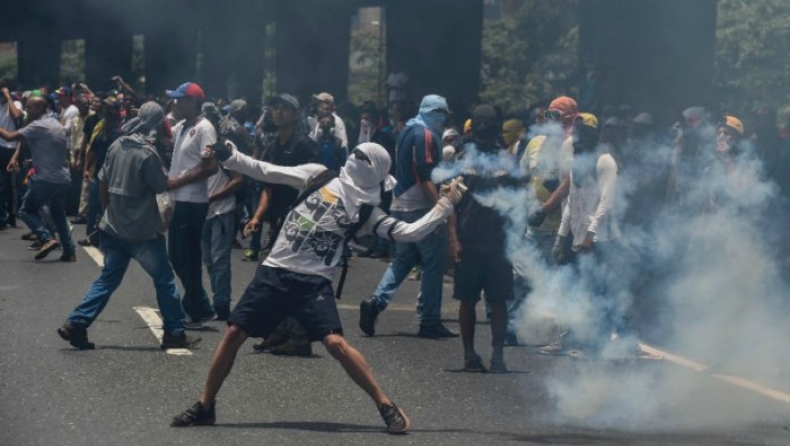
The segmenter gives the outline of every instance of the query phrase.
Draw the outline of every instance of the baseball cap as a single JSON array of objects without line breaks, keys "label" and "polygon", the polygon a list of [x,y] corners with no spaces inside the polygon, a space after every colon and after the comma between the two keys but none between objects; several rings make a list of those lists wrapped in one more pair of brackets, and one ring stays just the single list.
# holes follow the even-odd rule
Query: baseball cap
[{"label": "baseball cap", "polygon": [[56,93],[59,95],[70,95],[71,93],[71,88],[67,86],[63,86],[55,91],[54,93]]},{"label": "baseball cap", "polygon": [[744,126],[742,122],[737,118],[733,116],[725,116],[725,121],[723,125],[730,128],[735,131],[741,136],[743,136],[745,132]]},{"label": "baseball cap", "polygon": [[316,95],[313,95],[313,98],[319,101],[324,102],[334,103],[334,97],[330,94],[326,92],[322,92]]},{"label": "baseball cap", "polygon": [[180,85],[176,90],[167,90],[166,93],[168,97],[172,98],[176,98],[189,97],[198,99],[203,100],[205,99],[205,95],[201,87],[197,83],[191,82],[187,82]]},{"label": "baseball cap", "polygon": [[284,104],[289,106],[296,110],[300,109],[300,105],[297,99],[293,96],[287,93],[283,93],[269,100],[269,106],[274,106],[278,104]]},{"label": "baseball cap", "polygon": [[229,106],[228,110],[230,113],[234,113],[239,111],[246,107],[247,107],[247,103],[245,100],[241,99],[236,99],[231,102]]}]

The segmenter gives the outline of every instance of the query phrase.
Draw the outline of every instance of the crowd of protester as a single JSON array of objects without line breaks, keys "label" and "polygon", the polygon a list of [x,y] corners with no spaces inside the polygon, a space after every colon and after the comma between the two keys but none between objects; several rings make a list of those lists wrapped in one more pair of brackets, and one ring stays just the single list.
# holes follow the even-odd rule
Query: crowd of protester
[{"label": "crowd of protester", "polygon": [[[459,319],[465,372],[507,372],[503,346],[518,345],[521,313],[532,286],[511,255],[513,221],[523,214],[524,240],[548,269],[588,261],[601,267],[576,270],[603,297],[636,291],[637,285],[608,277],[633,260],[618,242],[626,231],[648,227],[658,207],[709,210],[727,197],[718,189],[701,198],[688,192],[712,170],[734,171],[746,152],[764,166],[763,173],[783,195],[790,191],[790,127],[777,127],[775,112],[760,107],[747,119],[694,106],[684,110],[675,125],[661,125],[648,112],[622,107],[581,111],[573,97],[559,96],[514,116],[505,116],[492,104],[481,104],[470,110],[451,110],[445,97],[427,94],[419,104],[398,96],[384,110],[371,103],[339,110],[331,93],[316,93],[304,104],[286,92],[270,99],[259,109],[243,99],[209,99],[198,84],[189,81],[159,98],[140,96],[117,76],[111,91],[93,91],[86,84],[13,92],[3,83],[0,101],[0,230],[18,226],[17,216],[30,230],[22,235],[39,261],[60,248],[60,262],[77,262],[76,245],[100,248],[105,259],[101,274],[57,333],[77,349],[93,349],[86,332],[120,284],[131,258],[137,260],[153,280],[164,323],[163,348],[190,348],[201,340],[184,332],[216,319],[230,325],[214,356],[201,400],[173,420],[174,427],[212,423],[215,419],[214,399],[246,337],[263,338],[254,348],[282,355],[311,356],[311,342],[321,341],[355,381],[374,400],[390,432],[403,432],[411,426],[408,417],[380,388],[363,356],[344,340],[332,288],[335,267],[348,265],[353,240],[357,256],[392,259],[377,287],[360,304],[359,329],[370,337],[401,283],[411,274],[420,281],[418,302],[419,338],[450,338],[460,336],[441,322],[443,280],[452,275],[454,299],[460,301]],[[544,354],[595,354],[630,330],[627,313],[607,308],[592,337],[562,329],[539,350]],[[247,291],[230,290],[233,249],[244,249],[243,260],[261,263]],[[492,336],[491,356],[487,366],[474,346],[478,302],[484,299]],[[523,210],[509,214],[483,198],[501,191],[526,191],[531,201],[509,205]],[[650,175],[633,175],[648,151],[663,146],[673,150],[653,154]],[[623,178],[631,171],[628,196],[640,196],[623,204]],[[209,276],[210,290],[203,289],[203,267]]]}]

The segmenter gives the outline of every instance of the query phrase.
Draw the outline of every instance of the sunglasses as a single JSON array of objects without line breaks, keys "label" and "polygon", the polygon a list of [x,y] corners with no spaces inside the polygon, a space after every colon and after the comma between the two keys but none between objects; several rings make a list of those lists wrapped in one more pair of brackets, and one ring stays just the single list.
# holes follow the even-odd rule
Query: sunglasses
[{"label": "sunglasses", "polygon": [[549,109],[544,111],[544,118],[550,120],[560,120],[564,117],[561,111],[554,109]]},{"label": "sunglasses", "polygon": [[352,157],[353,155],[355,159],[365,162],[369,165],[372,166],[372,162],[370,158],[363,152],[359,149],[354,149],[352,152]]}]

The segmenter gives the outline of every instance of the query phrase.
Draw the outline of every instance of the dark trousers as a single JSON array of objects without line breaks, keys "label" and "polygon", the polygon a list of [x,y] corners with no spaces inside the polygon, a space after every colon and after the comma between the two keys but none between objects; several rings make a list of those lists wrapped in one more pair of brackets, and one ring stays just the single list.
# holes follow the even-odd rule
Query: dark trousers
[{"label": "dark trousers", "polygon": [[74,248],[65,211],[65,204],[69,184],[56,184],[34,179],[30,182],[30,186],[19,212],[19,216],[37,236],[38,240],[45,242],[55,238],[47,228],[45,223],[40,217],[39,212],[43,206],[49,205],[50,213],[59,237],[64,253],[74,253]]},{"label": "dark trousers", "polygon": [[13,172],[8,172],[6,169],[14,153],[14,150],[0,147],[0,226],[11,225],[16,225],[17,200],[16,187],[16,178],[18,174]]},{"label": "dark trousers", "polygon": [[202,253],[201,246],[203,229],[208,209],[208,203],[198,203],[176,202],[172,221],[168,233],[168,253],[175,272],[181,282],[184,289],[182,304],[185,313],[193,320],[200,320],[213,316],[214,312],[207,295],[202,285]]}]

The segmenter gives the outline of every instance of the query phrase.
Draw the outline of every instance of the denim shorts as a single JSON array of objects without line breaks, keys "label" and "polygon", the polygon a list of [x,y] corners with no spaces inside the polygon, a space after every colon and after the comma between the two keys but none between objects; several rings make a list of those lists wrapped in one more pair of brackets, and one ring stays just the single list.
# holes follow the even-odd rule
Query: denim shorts
[{"label": "denim shorts", "polygon": [[342,334],[342,325],[336,305],[331,281],[321,276],[300,274],[277,268],[261,265],[257,269],[254,279],[249,285],[228,319],[228,325],[236,325],[245,331],[249,337],[268,337],[286,316],[293,317],[304,327],[312,341],[318,341],[330,334]]}]

